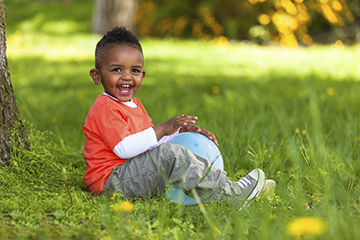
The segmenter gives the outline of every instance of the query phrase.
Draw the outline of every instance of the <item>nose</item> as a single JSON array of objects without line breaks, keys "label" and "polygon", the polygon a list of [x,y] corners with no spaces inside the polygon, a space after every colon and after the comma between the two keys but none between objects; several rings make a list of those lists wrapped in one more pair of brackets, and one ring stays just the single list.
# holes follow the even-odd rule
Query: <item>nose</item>
[{"label": "nose", "polygon": [[124,71],[121,78],[124,80],[131,80],[131,75],[129,71]]}]

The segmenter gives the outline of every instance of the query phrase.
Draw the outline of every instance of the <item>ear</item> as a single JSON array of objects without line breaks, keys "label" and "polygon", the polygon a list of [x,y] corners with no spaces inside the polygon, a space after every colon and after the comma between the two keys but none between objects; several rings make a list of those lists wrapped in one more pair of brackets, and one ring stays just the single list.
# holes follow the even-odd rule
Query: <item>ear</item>
[{"label": "ear", "polygon": [[95,69],[91,69],[90,72],[90,76],[92,77],[93,81],[96,85],[99,85],[101,83],[101,79],[99,70]]},{"label": "ear", "polygon": [[147,72],[143,70],[142,75],[141,85],[143,84],[143,80],[145,77],[146,73]]}]

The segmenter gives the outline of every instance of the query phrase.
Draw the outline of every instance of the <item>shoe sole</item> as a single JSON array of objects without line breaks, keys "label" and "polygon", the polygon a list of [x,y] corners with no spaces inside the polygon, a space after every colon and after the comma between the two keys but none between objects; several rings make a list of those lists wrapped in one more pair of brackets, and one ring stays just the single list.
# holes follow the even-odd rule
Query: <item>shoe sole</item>
[{"label": "shoe sole", "polygon": [[275,192],[276,186],[276,182],[274,180],[268,179],[267,179],[265,183],[265,185],[263,191],[263,192],[272,190],[273,191]]},{"label": "shoe sole", "polygon": [[267,196],[269,191],[275,192],[276,186],[276,182],[274,180],[268,179],[265,182],[265,184],[263,189],[259,196],[261,198],[265,197],[266,196]]}]

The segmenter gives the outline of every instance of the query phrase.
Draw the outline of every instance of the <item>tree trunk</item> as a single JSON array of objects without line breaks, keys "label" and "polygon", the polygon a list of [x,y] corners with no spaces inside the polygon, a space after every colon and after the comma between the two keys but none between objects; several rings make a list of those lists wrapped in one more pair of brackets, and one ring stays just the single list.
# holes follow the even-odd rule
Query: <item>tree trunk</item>
[{"label": "tree trunk", "polygon": [[95,17],[93,23],[93,32],[99,34],[104,34],[108,31],[117,26],[125,26],[129,30],[135,32],[134,19],[134,14],[136,10],[136,0],[96,0]]},{"label": "tree trunk", "polygon": [[[0,164],[4,164],[8,160],[10,159],[10,153],[11,149],[14,145],[23,141],[24,147],[28,148],[27,135],[24,127],[21,122],[11,82],[8,67],[6,54],[5,31],[6,21],[5,23],[6,13],[5,6],[3,0],[0,0]],[[17,136],[21,139],[14,139],[14,141],[10,141],[11,132],[13,127],[16,132],[17,130]]]}]

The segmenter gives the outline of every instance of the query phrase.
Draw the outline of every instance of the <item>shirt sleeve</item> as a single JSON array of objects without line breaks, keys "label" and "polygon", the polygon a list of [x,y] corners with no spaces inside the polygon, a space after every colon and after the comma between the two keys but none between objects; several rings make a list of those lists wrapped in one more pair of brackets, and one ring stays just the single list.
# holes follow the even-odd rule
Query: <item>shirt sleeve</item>
[{"label": "shirt sleeve", "polygon": [[177,131],[171,135],[166,135],[161,138],[157,143],[157,144],[149,149],[150,150],[155,148],[159,146],[160,144],[169,142],[172,138],[179,134],[179,132],[180,128],[179,127],[178,131]]},{"label": "shirt sleeve", "polygon": [[154,129],[151,127],[143,131],[130,135],[126,137],[117,144],[113,149],[113,151],[119,158],[124,159],[128,159],[136,156],[140,154],[157,145],[158,144],[156,136]]},{"label": "shirt sleeve", "polygon": [[113,151],[119,158],[124,159],[128,159],[136,156],[148,150],[154,149],[160,145],[160,144],[169,142],[173,137],[179,134],[179,130],[173,134],[164,136],[157,142],[156,133],[152,127],[143,131],[126,137],[121,141],[114,147]]}]

